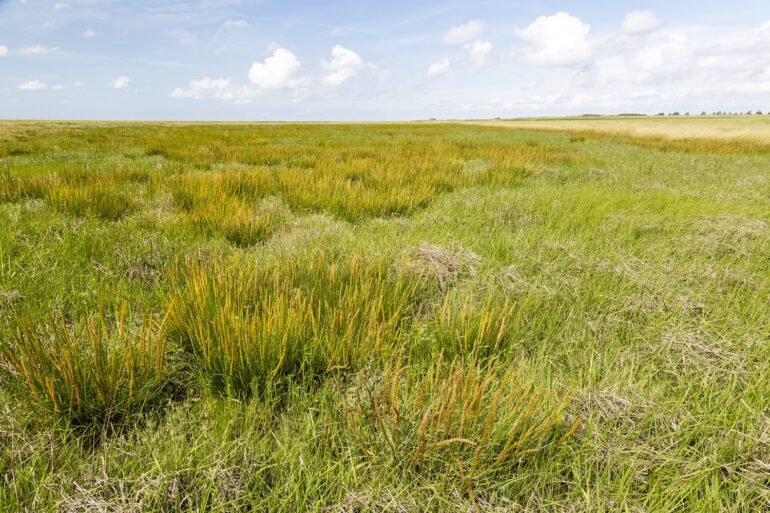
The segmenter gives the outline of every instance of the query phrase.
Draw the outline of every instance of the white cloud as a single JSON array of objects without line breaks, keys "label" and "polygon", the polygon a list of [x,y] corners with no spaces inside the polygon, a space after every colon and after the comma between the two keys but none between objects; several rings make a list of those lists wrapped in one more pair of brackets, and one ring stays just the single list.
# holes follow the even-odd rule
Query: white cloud
[{"label": "white cloud", "polygon": [[117,89],[126,89],[130,82],[130,78],[127,76],[116,76],[110,83],[111,87]]},{"label": "white cloud", "polygon": [[58,12],[68,10],[70,9],[70,5],[66,3],[62,2],[56,2],[53,7],[54,11]]},{"label": "white cloud", "polygon": [[517,35],[530,43],[532,47],[526,56],[526,60],[535,64],[544,65],[573,65],[587,61],[592,55],[592,46],[586,38],[591,28],[579,18],[573,16],[566,12],[557,12],[554,16],[540,16],[525,29],[516,29]]},{"label": "white cloud", "polygon": [[251,28],[251,24],[247,21],[243,20],[226,20],[219,29],[220,31],[227,30],[242,29]]},{"label": "white cloud", "polygon": [[596,51],[596,58],[593,64],[580,72],[583,87],[616,87],[630,83],[640,86],[667,87],[674,84],[695,88],[711,83],[735,84],[744,81],[762,81],[761,73],[770,63],[770,37],[764,43],[759,30],[719,30],[681,27],[676,29],[662,29],[643,38],[628,38],[619,33],[609,37]]},{"label": "white cloud", "polygon": [[685,69],[695,62],[694,58],[695,44],[684,35],[676,32],[661,34],[637,52],[631,65],[635,65],[640,71],[647,73],[668,73],[680,71]]},{"label": "white cloud", "polygon": [[604,93],[552,94],[547,93],[518,97],[514,99],[505,99],[496,97],[484,102],[462,105],[461,110],[467,112],[490,113],[513,112],[525,112],[530,113],[546,111],[567,112],[574,112],[580,109],[597,109],[601,110],[623,108],[630,105],[639,106],[654,106],[659,97],[654,93],[648,92],[630,92],[628,93]]},{"label": "white cloud", "polygon": [[[557,115],[591,112],[601,113],[678,111],[683,112],[756,110],[763,107],[762,101],[770,91],[770,22],[753,28],[721,26],[682,26],[658,29],[642,37],[630,37],[618,27],[615,31],[607,34],[593,46],[591,60],[579,69],[550,70],[532,77],[536,85],[527,89],[516,83],[510,85],[511,90],[488,87],[486,95],[478,94],[479,102],[466,106],[467,111],[479,114],[506,111],[523,115],[534,113]],[[499,100],[484,102],[485,97]]]},{"label": "white cloud", "polygon": [[292,77],[300,67],[301,63],[292,52],[282,48],[276,48],[270,57],[266,58],[263,63],[257,62],[253,63],[249,71],[249,78],[251,82],[259,88],[268,90],[287,89],[298,87],[303,81]]},{"label": "white cloud", "polygon": [[732,92],[742,94],[766,94],[770,93],[770,81],[765,81],[761,82],[752,82],[750,83],[736,84],[728,89]]},{"label": "white cloud", "polygon": [[200,79],[190,81],[188,88],[175,88],[170,95],[173,98],[190,98],[198,100],[207,99],[233,100],[237,102],[244,102],[249,100],[255,96],[255,92],[250,90],[245,87],[234,87],[230,79],[213,79],[205,77]]},{"label": "white cloud", "polygon": [[83,37],[86,38],[91,38],[95,37],[96,33],[91,29],[86,29],[82,34]]},{"label": "white cloud", "polygon": [[445,75],[449,71],[450,67],[450,58],[444,58],[439,61],[432,63],[429,65],[426,73],[426,77],[431,78],[436,78]]},{"label": "white cloud", "polygon": [[488,63],[490,54],[494,46],[488,41],[477,40],[472,43],[468,43],[463,46],[468,51],[470,64],[470,68],[473,70],[479,69],[483,67]]},{"label": "white cloud", "polygon": [[24,47],[18,50],[19,54],[27,56],[31,56],[48,55],[58,53],[59,49],[56,47],[48,47],[39,45]]},{"label": "white cloud", "polygon": [[360,56],[355,52],[336,44],[332,49],[332,60],[329,62],[322,60],[321,67],[328,72],[321,79],[322,84],[334,87],[338,86],[346,82],[355,76],[364,65]]},{"label": "white cloud", "polygon": [[249,71],[249,79],[251,84],[243,86],[234,85],[230,78],[211,78],[207,77],[191,80],[187,87],[178,87],[172,90],[169,96],[173,98],[189,98],[199,100],[210,99],[234,101],[236,104],[247,103],[271,90],[289,89],[294,91],[295,98],[300,96],[305,90],[301,87],[308,83],[308,79],[294,76],[301,64],[294,54],[287,50],[271,45],[272,55],[266,58],[264,62],[254,62]]},{"label": "white cloud", "polygon": [[195,38],[194,34],[187,32],[179,32],[178,43],[184,46],[190,46],[194,45],[196,39]]},{"label": "white cloud", "polygon": [[478,38],[486,27],[486,23],[482,20],[472,19],[467,22],[458,26],[454,26],[443,36],[442,40],[445,44],[456,45],[466,43]]},{"label": "white cloud", "polygon": [[8,47],[4,45],[0,45],[0,57],[6,56],[8,53]]},{"label": "white cloud", "polygon": [[51,90],[58,90],[56,91],[75,88],[79,88],[83,86],[83,82],[79,81],[75,81],[68,84],[57,84],[50,87]]},{"label": "white cloud", "polygon": [[622,21],[621,28],[625,33],[632,35],[636,35],[648,33],[654,31],[662,26],[662,22],[652,11],[646,10],[635,10],[628,13]]},{"label": "white cloud", "polygon": [[41,90],[47,88],[46,84],[38,80],[31,80],[33,81],[28,81],[18,84],[17,88],[20,90]]}]

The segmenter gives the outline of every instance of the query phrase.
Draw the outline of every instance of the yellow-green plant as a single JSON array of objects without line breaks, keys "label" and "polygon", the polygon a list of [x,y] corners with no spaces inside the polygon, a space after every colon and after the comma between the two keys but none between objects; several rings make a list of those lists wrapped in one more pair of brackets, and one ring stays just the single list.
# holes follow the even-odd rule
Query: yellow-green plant
[{"label": "yellow-green plant", "polygon": [[267,239],[285,224],[289,216],[288,209],[279,201],[263,201],[257,204],[269,191],[269,176],[259,171],[249,172],[241,170],[227,170],[219,172],[196,173],[176,176],[169,180],[172,199],[176,207],[185,214],[192,225],[209,235],[220,234],[237,246],[250,246]]},{"label": "yellow-green plant", "polygon": [[392,274],[386,261],[368,261],[359,256],[337,255],[315,251],[284,256],[275,263],[254,264],[244,259],[228,262],[193,262],[181,265],[172,281],[176,284],[172,295],[171,322],[213,389],[247,395],[253,387],[281,376],[306,370],[315,373],[356,365],[378,356],[395,345],[402,335],[402,321],[409,315],[418,284]]},{"label": "yellow-green plant", "polygon": [[187,130],[182,138],[173,130],[158,132],[150,152],[156,154],[161,146],[163,157],[192,164],[207,170],[177,175],[167,183],[177,208],[189,211],[215,198],[237,197],[248,201],[270,195],[277,196],[295,212],[320,211],[351,221],[380,216],[409,215],[428,205],[439,195],[461,188],[487,185],[508,186],[518,184],[542,163],[567,163],[579,160],[578,154],[545,145],[521,144],[491,145],[439,138],[424,138],[441,127],[420,127],[421,136],[394,144],[391,126],[365,133],[355,127],[337,126],[337,139],[316,141],[309,137],[314,131],[303,128],[272,128],[279,137],[263,138],[233,130],[219,138],[202,138],[204,134],[196,130]]},{"label": "yellow-green plant", "polygon": [[520,328],[524,303],[518,302],[493,294],[488,295],[480,301],[458,291],[444,297],[443,301],[436,307],[431,318],[426,321],[433,335],[423,343],[428,343],[433,354],[441,353],[448,356],[469,357],[473,355],[481,357],[493,356],[505,351]]},{"label": "yellow-green plant", "polygon": [[568,427],[563,426],[563,413],[568,397],[557,398],[524,378],[522,372],[509,365],[498,362],[483,364],[475,357],[468,360],[457,359],[448,364],[440,357],[425,368],[404,366],[396,359],[389,362],[379,380],[373,383],[360,379],[348,407],[348,417],[352,431],[366,453],[373,457],[384,448],[390,449],[395,457],[411,455],[411,462],[425,472],[435,471],[461,479],[467,485],[471,485],[474,480],[501,469],[509,468],[527,456],[561,443],[574,434],[579,425],[578,419]]},{"label": "yellow-green plant", "polygon": [[132,325],[127,318],[127,309],[124,305],[112,320],[102,313],[78,325],[72,325],[61,317],[54,318],[46,324],[38,325],[25,318],[18,319],[5,329],[6,337],[0,345],[0,354],[11,371],[25,384],[29,401],[46,411],[77,426],[87,427],[117,424],[155,404],[162,399],[169,375],[164,334],[164,319],[160,322],[152,315],[143,316],[140,325]]},{"label": "yellow-green plant", "polygon": [[212,202],[196,209],[188,215],[192,224],[206,233],[213,234],[220,233],[228,240],[237,246],[246,247],[267,240],[276,231],[284,225],[288,219],[288,212],[280,208],[282,205],[265,204],[255,208],[248,206],[236,199]]},{"label": "yellow-green plant", "polygon": [[225,169],[214,171],[179,174],[172,177],[167,181],[173,202],[177,208],[188,212],[205,207],[213,202],[220,201],[227,201],[236,198],[253,202],[276,191],[270,173],[261,169]]},{"label": "yellow-green plant", "polygon": [[0,172],[0,203],[11,202],[26,198],[39,198],[44,196],[46,189],[50,184],[50,175],[43,175],[39,174],[23,176],[14,176],[5,172]]},{"label": "yellow-green plant", "polygon": [[115,221],[136,211],[139,205],[138,201],[127,193],[117,190],[115,186],[106,181],[96,180],[92,183],[87,185],[72,185],[54,184],[46,192],[45,197],[50,204],[59,210],[77,216],[93,216],[111,221]]}]

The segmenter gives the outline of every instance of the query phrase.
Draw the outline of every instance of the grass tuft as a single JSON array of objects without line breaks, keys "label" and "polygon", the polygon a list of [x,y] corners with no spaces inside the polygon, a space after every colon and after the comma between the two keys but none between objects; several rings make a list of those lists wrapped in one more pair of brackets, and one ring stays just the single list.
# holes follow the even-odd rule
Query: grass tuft
[{"label": "grass tuft", "polygon": [[9,203],[24,199],[44,198],[46,190],[49,186],[51,181],[49,175],[38,175],[16,176],[10,174],[6,172],[0,172],[0,203]]},{"label": "grass tuft", "polygon": [[80,217],[87,217],[91,216],[110,221],[116,221],[137,211],[139,207],[138,201],[126,193],[116,190],[115,186],[99,181],[89,185],[62,185],[50,187],[46,192],[45,196],[48,202],[55,208],[63,212]]},{"label": "grass tuft", "polygon": [[525,380],[522,374],[510,365],[497,362],[482,364],[474,357],[466,362],[458,359],[448,364],[440,357],[417,373],[393,360],[385,367],[381,381],[373,385],[359,381],[354,400],[349,407],[349,420],[357,439],[366,453],[372,456],[383,450],[399,458],[411,454],[411,461],[421,472],[441,475],[460,480],[467,486],[496,472],[508,473],[527,456],[564,442],[575,433],[580,424],[578,419],[568,426],[563,426],[563,413],[568,397],[554,399],[550,393]]},{"label": "grass tuft", "polygon": [[96,317],[87,319],[82,325],[73,326],[63,318],[55,318],[46,324],[38,325],[31,319],[22,318],[6,328],[7,340],[0,345],[0,354],[13,374],[24,383],[28,391],[24,397],[43,411],[78,428],[115,427],[153,406],[163,399],[163,392],[169,380],[163,321],[159,322],[151,315],[144,317],[139,326],[133,326],[127,318],[127,309],[123,307],[112,321],[103,313]]},{"label": "grass tuft", "polygon": [[462,297],[458,294],[446,296],[435,312],[433,323],[432,353],[437,354],[442,352],[449,355],[468,357],[476,355],[484,358],[508,353],[512,339],[520,332],[525,302],[517,303],[490,293],[480,302],[468,296]]},{"label": "grass tuft", "polygon": [[415,302],[418,282],[393,276],[385,261],[370,261],[355,255],[341,256],[319,251],[282,256],[277,262],[260,265],[241,260],[184,263],[176,273],[170,320],[212,387],[218,391],[247,396],[255,387],[271,382],[279,377],[304,372],[313,374],[360,365],[392,350],[401,338],[403,323]]}]

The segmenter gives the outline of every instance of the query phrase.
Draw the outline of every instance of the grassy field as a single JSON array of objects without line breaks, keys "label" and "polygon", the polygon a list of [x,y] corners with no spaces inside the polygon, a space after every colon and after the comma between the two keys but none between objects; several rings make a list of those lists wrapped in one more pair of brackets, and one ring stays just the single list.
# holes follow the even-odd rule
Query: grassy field
[{"label": "grassy field", "polygon": [[[767,511],[770,506],[770,150],[761,139],[669,138],[597,133],[585,125],[568,132],[463,124],[169,124],[4,122],[0,132],[0,511],[63,511],[572,512]],[[677,130],[681,120],[654,120],[665,131]],[[739,131],[754,133],[753,118]]]},{"label": "grassy field", "polygon": [[712,140],[718,143],[726,140],[770,144],[770,115],[706,116],[693,115],[689,116],[622,116],[606,117],[592,116],[568,118],[539,118],[508,120],[498,120],[474,122],[492,126],[505,126],[522,129],[532,129],[558,131],[583,131],[589,133],[622,136],[671,139],[675,140],[690,139]]}]

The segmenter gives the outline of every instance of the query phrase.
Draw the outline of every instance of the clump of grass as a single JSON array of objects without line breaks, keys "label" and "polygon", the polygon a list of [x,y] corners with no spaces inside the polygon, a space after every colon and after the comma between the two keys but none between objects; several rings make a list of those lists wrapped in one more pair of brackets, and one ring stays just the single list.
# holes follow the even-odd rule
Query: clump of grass
[{"label": "clump of grass", "polygon": [[358,221],[365,218],[398,215],[404,216],[426,206],[437,195],[437,191],[427,179],[422,182],[404,179],[402,170],[392,168],[387,171],[392,175],[387,177],[384,170],[380,170],[376,173],[359,171],[353,175],[348,174],[346,179],[341,179],[339,166],[329,166],[319,165],[313,170],[290,168],[280,169],[277,174],[280,185],[281,197],[294,208],[301,210],[325,211],[349,221]]},{"label": "clump of grass", "polygon": [[0,203],[13,202],[21,199],[36,198],[40,198],[44,196],[46,190],[50,183],[50,175],[30,175],[22,177],[12,175],[6,172],[0,172]]},{"label": "clump of grass", "polygon": [[219,172],[199,173],[175,176],[170,182],[172,200],[178,209],[185,213],[191,224],[208,235],[222,235],[233,244],[243,247],[251,246],[268,239],[288,221],[290,213],[280,200],[256,202],[263,198],[269,190],[269,176],[259,172],[250,172],[238,169],[230,169]]},{"label": "clump of grass", "polygon": [[244,247],[252,246],[268,239],[277,231],[286,224],[290,216],[289,212],[279,201],[273,202],[265,202],[256,208],[250,207],[240,201],[221,201],[209,203],[189,214],[189,218],[192,224],[208,234],[221,234],[229,241],[237,246]]},{"label": "clump of grass", "polygon": [[164,327],[165,318],[160,322],[152,315],[145,316],[138,327],[127,322],[127,308],[123,306],[112,321],[103,312],[94,318],[88,318],[83,325],[73,326],[62,318],[56,318],[45,324],[38,325],[26,318],[17,319],[13,324],[6,327],[7,340],[0,344],[0,354],[13,374],[23,382],[27,391],[26,399],[50,415],[75,427],[85,428],[118,426],[132,416],[141,413],[162,400],[164,390],[169,382]]},{"label": "clump of grass", "polygon": [[172,324],[182,338],[188,351],[192,354],[201,373],[212,389],[237,395],[247,395],[255,381],[269,382],[283,371],[297,369],[302,364],[302,347],[309,334],[308,310],[302,297],[283,293],[275,288],[254,286],[247,274],[236,272],[217,262],[212,265],[188,267],[183,272],[183,284],[175,293],[175,303],[171,315]]},{"label": "clump of grass", "polygon": [[466,357],[473,355],[484,357],[505,353],[511,339],[520,329],[524,304],[490,294],[480,301],[467,295],[451,294],[446,296],[443,301],[436,309],[430,323],[433,334],[431,340],[433,353],[443,352],[447,354]]},{"label": "clump of grass", "polygon": [[447,365],[440,357],[425,368],[407,368],[396,359],[389,361],[379,383],[373,384],[360,380],[348,409],[350,427],[365,453],[372,457],[384,451],[399,460],[405,459],[424,475],[437,474],[460,480],[466,487],[497,472],[508,472],[527,456],[564,442],[575,433],[581,423],[576,419],[569,427],[563,424],[563,411],[569,397],[554,398],[551,393],[524,379],[522,372],[499,362],[481,363],[476,357],[465,360],[456,359]]},{"label": "clump of grass", "polygon": [[402,322],[408,315],[416,298],[417,282],[393,276],[385,261],[367,261],[358,256],[341,256],[316,251],[295,255],[285,255],[273,264],[254,264],[243,260],[205,263],[195,262],[183,264],[176,274],[170,320],[213,390],[246,396],[256,386],[273,381],[280,377],[306,371],[313,374],[358,365],[392,349],[402,334]]},{"label": "clump of grass", "polygon": [[267,196],[275,192],[271,175],[259,169],[239,169],[226,168],[218,171],[187,173],[174,176],[168,181],[170,192],[175,206],[181,210],[190,212],[206,206],[215,201],[225,201],[236,198],[252,202]]},{"label": "clump of grass", "polygon": [[135,198],[124,192],[117,191],[114,187],[104,181],[97,181],[88,185],[56,185],[49,188],[46,192],[45,197],[52,206],[59,210],[76,216],[85,217],[91,216],[110,221],[116,221],[138,210],[139,204]]}]

